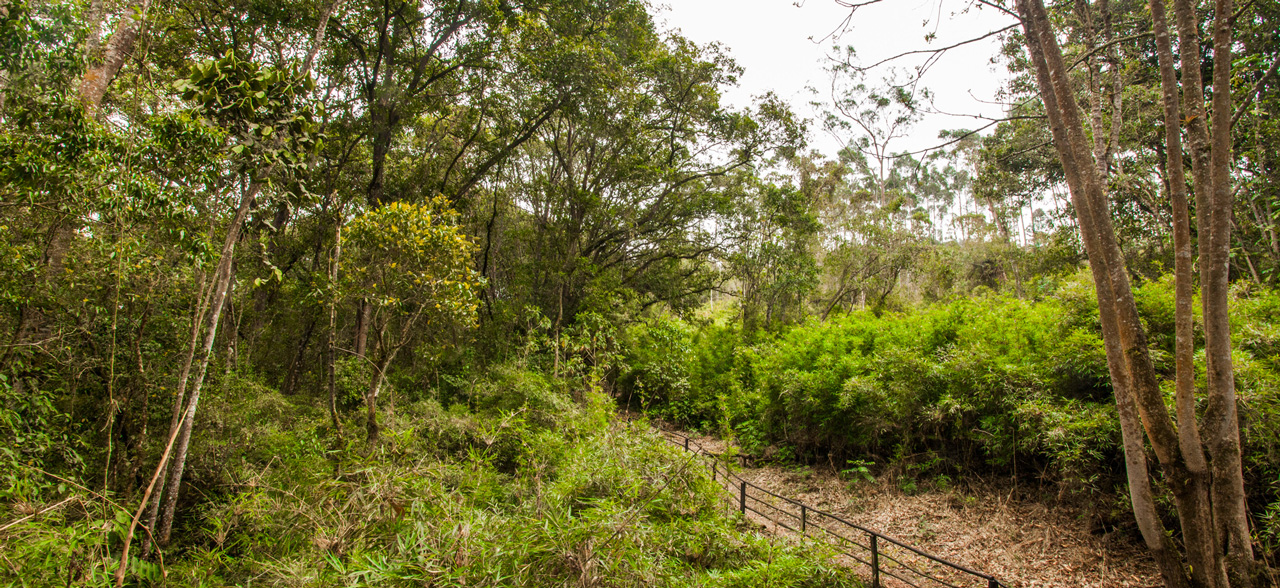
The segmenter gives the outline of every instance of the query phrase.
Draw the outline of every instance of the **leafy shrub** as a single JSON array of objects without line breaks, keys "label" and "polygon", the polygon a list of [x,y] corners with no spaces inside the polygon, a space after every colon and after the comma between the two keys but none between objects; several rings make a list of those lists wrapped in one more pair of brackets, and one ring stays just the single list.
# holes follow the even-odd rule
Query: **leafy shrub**
[{"label": "leafy shrub", "polygon": [[[687,410],[687,401],[655,409],[659,414],[705,428],[712,422],[738,437],[743,448],[760,453],[773,444],[772,455],[792,455],[802,460],[854,463],[873,462],[905,471],[923,481],[968,470],[1047,475],[1066,486],[1110,495],[1122,491],[1124,480],[1120,440],[1093,284],[1085,271],[1040,288],[1041,298],[1026,301],[1007,294],[985,293],[898,312],[854,312],[822,322],[814,319],[749,346],[734,328],[715,321],[701,327],[661,327],[686,334],[689,389],[685,396],[699,400],[698,411]],[[1280,442],[1280,293],[1238,287],[1233,303],[1237,380],[1244,426],[1246,462],[1251,489],[1272,487],[1263,481],[1280,479],[1280,460],[1272,451]],[[1173,286],[1167,277],[1138,285],[1135,294],[1159,373],[1173,378]],[[1250,503],[1265,505],[1274,502],[1275,490],[1257,490]],[[1201,353],[1198,384],[1204,385]]]}]

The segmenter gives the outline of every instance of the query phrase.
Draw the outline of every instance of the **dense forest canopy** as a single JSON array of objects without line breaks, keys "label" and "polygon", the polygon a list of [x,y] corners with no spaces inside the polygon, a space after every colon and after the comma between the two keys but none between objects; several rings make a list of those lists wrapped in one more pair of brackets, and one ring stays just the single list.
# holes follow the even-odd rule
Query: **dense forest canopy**
[{"label": "dense forest canopy", "polygon": [[[814,97],[825,115],[809,121],[772,93],[739,110],[721,100],[742,72],[723,45],[695,43],[656,24],[659,7],[644,0],[87,0],[0,0],[0,501],[11,507],[0,532],[1,577],[16,585],[158,583],[167,555],[171,583],[242,582],[259,577],[337,585],[388,562],[431,576],[484,582],[504,573],[524,584],[583,582],[606,553],[576,553],[573,566],[536,550],[561,540],[530,521],[564,516],[564,533],[604,533],[572,514],[588,502],[616,527],[615,578],[686,577],[778,557],[818,586],[850,579],[813,555],[738,538],[735,549],[703,559],[645,551],[655,535],[711,540],[736,534],[692,473],[654,487],[662,462],[632,429],[609,424],[613,404],[728,437],[761,456],[900,474],[912,484],[990,473],[1038,483],[1090,504],[1098,523],[1146,541],[1168,586],[1263,586],[1280,544],[1280,258],[1280,6],[1272,2],[1083,0],[942,2],[942,10],[993,10],[1009,19],[996,60],[1006,68],[1005,117],[982,127],[946,131],[924,152],[902,148],[937,92],[918,68],[861,61],[853,34],[832,52],[830,91]],[[417,523],[443,518],[475,526],[495,552],[450,561],[439,537]],[[807,139],[820,131],[843,138],[839,154],[810,151]],[[645,529],[621,534],[637,520],[627,501],[646,504]],[[503,538],[499,514],[532,536]],[[855,18],[874,3],[841,2]],[[308,503],[346,504],[314,516]],[[617,464],[591,467],[625,445]],[[751,584],[714,571],[711,582]],[[404,548],[409,536],[438,551]]]}]

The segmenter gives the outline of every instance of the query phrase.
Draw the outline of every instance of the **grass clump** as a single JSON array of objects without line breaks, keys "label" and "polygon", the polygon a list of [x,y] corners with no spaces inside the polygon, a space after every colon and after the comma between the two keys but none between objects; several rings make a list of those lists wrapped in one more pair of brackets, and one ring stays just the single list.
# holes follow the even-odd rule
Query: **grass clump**
[{"label": "grass clump", "polygon": [[[507,366],[476,383],[465,400],[446,407],[431,398],[395,407],[382,443],[371,448],[354,441],[334,449],[324,413],[261,386],[241,385],[212,404],[192,457],[193,498],[182,505],[185,524],[174,532],[181,542],[166,550],[163,583],[157,562],[136,560],[134,566],[154,566],[135,576],[140,585],[211,586],[854,586],[857,580],[821,550],[769,539],[728,509],[701,463],[662,440],[645,423],[614,420],[610,398],[593,391],[576,403],[558,380]],[[0,582],[14,586],[60,585],[70,575],[78,585],[109,585],[126,519],[123,508],[95,514],[101,503],[86,495],[81,503],[20,524],[4,533]]]}]

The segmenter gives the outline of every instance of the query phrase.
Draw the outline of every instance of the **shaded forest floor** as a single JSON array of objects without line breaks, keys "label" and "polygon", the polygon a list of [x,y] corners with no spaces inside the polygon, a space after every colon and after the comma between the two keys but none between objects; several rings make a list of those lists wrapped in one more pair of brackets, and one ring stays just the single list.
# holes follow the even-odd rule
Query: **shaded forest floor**
[{"label": "shaded forest floor", "polygon": [[[1161,587],[1156,565],[1133,535],[1123,531],[1093,532],[1088,513],[1077,505],[1043,503],[1028,498],[1008,480],[982,482],[978,479],[943,490],[929,489],[906,493],[886,476],[873,482],[843,480],[831,466],[802,467],[769,464],[741,469],[739,476],[751,483],[899,539],[939,557],[994,575],[1003,584],[1014,588],[1067,587]],[[724,440],[685,432],[709,451],[720,453],[729,447]]]}]

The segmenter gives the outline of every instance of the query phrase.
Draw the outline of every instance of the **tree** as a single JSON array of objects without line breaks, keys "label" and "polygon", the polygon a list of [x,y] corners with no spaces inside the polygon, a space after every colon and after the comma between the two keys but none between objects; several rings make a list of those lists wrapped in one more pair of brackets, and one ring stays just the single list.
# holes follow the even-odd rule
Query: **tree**
[{"label": "tree", "polygon": [[788,149],[799,141],[799,126],[787,108],[769,95],[750,111],[734,111],[722,106],[717,88],[733,79],[734,65],[714,46],[703,47],[676,36],[663,43],[652,22],[645,21],[628,39],[626,47],[602,47],[582,64],[600,84],[582,87],[571,107],[555,115],[510,161],[499,184],[490,189],[495,205],[476,221],[484,235],[481,265],[488,279],[485,304],[519,309],[532,304],[553,321],[556,332],[592,305],[610,305],[612,295],[627,296],[646,308],[660,303],[686,309],[723,281],[719,270],[707,263],[726,246],[724,235],[712,229],[733,214],[734,175],[748,174],[765,154]]},{"label": "tree", "polygon": [[893,151],[893,145],[906,136],[922,116],[921,105],[931,97],[929,90],[920,85],[920,78],[895,71],[884,77],[877,87],[867,85],[867,68],[858,65],[855,50],[848,46],[841,58],[833,61],[828,71],[831,78],[830,100],[832,110],[826,112],[823,120],[825,131],[847,142],[846,148],[858,154],[853,159],[860,167],[879,206],[889,205],[889,182],[893,167],[899,157]]},{"label": "tree", "polygon": [[[740,288],[740,301],[743,326],[748,333],[800,322],[804,318],[810,293],[817,287],[819,275],[816,256],[821,225],[816,214],[821,189],[813,182],[800,181],[800,186],[759,181],[749,178],[738,201],[739,208],[723,230],[731,235],[732,246],[725,258]],[[803,169],[812,167],[811,159],[794,164]]]},{"label": "tree", "polygon": [[[216,267],[201,297],[202,304],[193,325],[190,343],[178,380],[170,439],[156,472],[164,472],[172,448],[173,458],[165,493],[158,494],[147,524],[152,528],[162,494],[165,498],[158,534],[161,544],[168,543],[198,405],[223,310],[234,278],[233,265],[236,246],[249,213],[273,173],[294,171],[302,165],[307,153],[317,146],[313,116],[305,97],[313,83],[307,71],[265,68],[229,53],[222,58],[193,67],[189,78],[180,82],[178,88],[185,99],[195,102],[209,122],[226,128],[232,143],[227,150],[239,159],[239,174],[244,178],[233,214],[225,229],[225,236]],[[149,487],[144,497],[144,505],[152,493]]]},{"label": "tree", "polygon": [[[1170,417],[1160,391],[1129,282],[1128,270],[1113,231],[1102,172],[1105,162],[1099,151],[1091,149],[1060,47],[1042,0],[1018,0],[1016,5],[1057,150],[1074,203],[1096,285],[1109,368],[1121,422],[1131,499],[1140,529],[1169,586],[1251,586],[1253,581],[1253,556],[1247,525],[1226,303],[1231,201],[1230,179],[1231,149],[1231,1],[1215,2],[1214,49],[1213,137],[1209,137],[1200,76],[1199,33],[1194,4],[1186,0],[1175,3],[1182,56],[1184,110],[1176,110],[1177,86],[1163,5],[1156,0],[1151,5],[1160,55],[1171,185],[1175,201],[1184,203],[1178,124],[1187,123],[1196,189],[1209,389],[1204,418],[1198,423],[1190,382],[1190,259],[1189,222],[1175,204],[1178,264],[1178,365],[1177,424]],[[1186,547],[1186,565],[1157,513],[1143,444],[1144,429],[1174,495]]]},{"label": "tree", "polygon": [[360,263],[346,272],[347,290],[369,301],[374,310],[370,316],[374,344],[369,356],[372,372],[365,395],[367,440],[371,443],[378,441],[377,401],[389,366],[406,346],[425,337],[438,336],[452,325],[472,326],[476,319],[477,300],[476,293],[481,284],[471,264],[474,243],[459,230],[456,213],[442,197],[423,205],[392,203],[369,212],[353,220],[349,228],[348,244],[361,253]]}]

